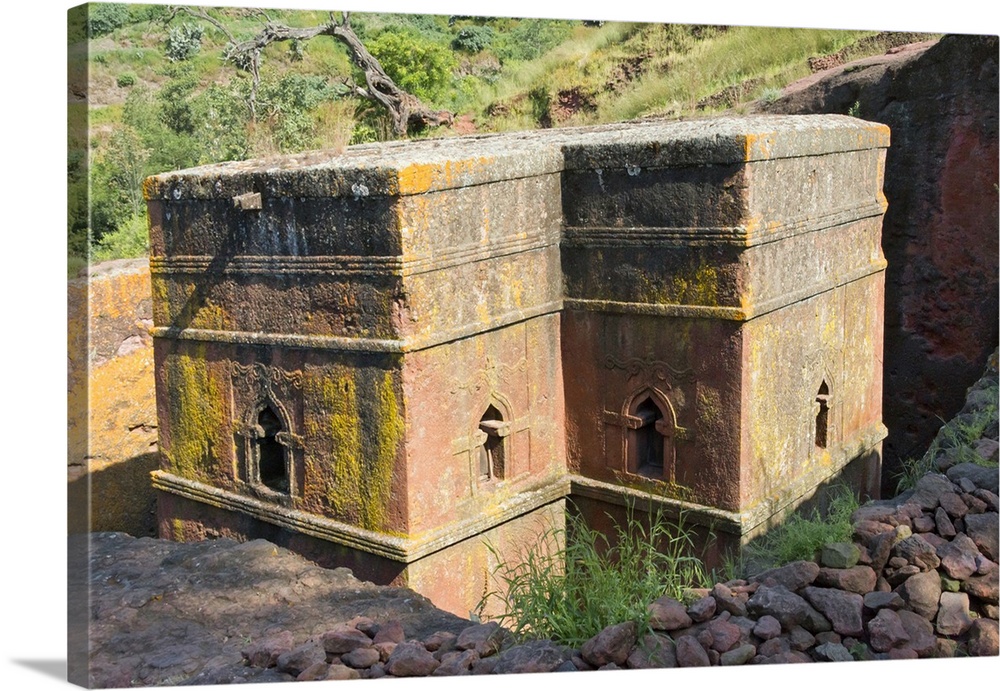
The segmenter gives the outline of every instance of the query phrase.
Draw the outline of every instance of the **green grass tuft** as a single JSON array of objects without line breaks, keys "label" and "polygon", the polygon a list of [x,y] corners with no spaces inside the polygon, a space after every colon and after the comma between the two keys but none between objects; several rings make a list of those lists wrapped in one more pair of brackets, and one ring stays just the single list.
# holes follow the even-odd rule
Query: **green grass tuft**
[{"label": "green grass tuft", "polygon": [[779,566],[798,560],[816,560],[817,553],[826,543],[850,541],[853,533],[851,515],[859,506],[857,499],[849,487],[841,485],[831,489],[830,501],[825,516],[816,509],[806,516],[794,513],[789,514],[781,525],[771,530],[748,545],[746,549],[745,561],[758,569]]},{"label": "green grass tuft", "polygon": [[693,550],[692,534],[683,528],[683,518],[673,523],[657,512],[647,522],[636,518],[630,507],[625,525],[615,524],[616,539],[613,544],[600,532],[589,529],[577,514],[567,517],[567,530],[551,528],[541,536],[539,545],[524,551],[516,563],[504,562],[491,544],[487,546],[499,563],[493,573],[495,589],[484,597],[479,608],[480,613],[491,600],[499,600],[502,611],[498,620],[520,638],[546,638],[577,648],[609,625],[635,621],[643,632],[648,626],[647,604],[665,594],[680,599],[685,588],[708,585],[708,576],[701,559],[690,555]]},{"label": "green grass tuft", "polygon": [[[897,476],[897,494],[914,487],[919,479],[935,469],[935,461],[941,453],[947,451],[954,463],[971,463],[993,468],[997,467],[997,463],[985,459],[976,452],[974,446],[983,436],[987,429],[998,421],[998,405],[993,403],[970,413],[962,414],[943,424],[925,454],[919,458],[906,460]],[[1000,395],[1000,388],[996,382],[991,382],[984,388],[992,400],[996,401]]]}]

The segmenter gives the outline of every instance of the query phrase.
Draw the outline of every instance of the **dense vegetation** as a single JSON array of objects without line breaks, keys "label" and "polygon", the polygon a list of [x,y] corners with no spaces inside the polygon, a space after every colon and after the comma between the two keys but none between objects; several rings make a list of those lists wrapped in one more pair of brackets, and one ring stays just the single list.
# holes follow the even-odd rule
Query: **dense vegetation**
[{"label": "dense vegetation", "polygon": [[[211,23],[166,7],[107,3],[69,17],[70,92],[87,96],[69,104],[69,245],[71,273],[87,260],[142,255],[147,243],[141,180],[150,174],[207,163],[391,139],[394,135],[385,111],[373,101],[360,97],[352,86],[364,83],[345,46],[330,36],[271,44],[263,51],[255,118],[250,113],[251,79],[228,37]],[[410,136],[448,136],[467,131],[496,131],[617,121],[646,116],[676,117],[727,108],[768,94],[809,72],[808,58],[840,52],[850,57],[882,52],[893,37],[862,32],[389,14],[351,14],[351,27],[398,85],[430,105],[458,114],[455,127],[430,129]],[[328,23],[328,12],[213,8],[208,14],[240,40],[256,35],[268,20],[296,28]]]}]

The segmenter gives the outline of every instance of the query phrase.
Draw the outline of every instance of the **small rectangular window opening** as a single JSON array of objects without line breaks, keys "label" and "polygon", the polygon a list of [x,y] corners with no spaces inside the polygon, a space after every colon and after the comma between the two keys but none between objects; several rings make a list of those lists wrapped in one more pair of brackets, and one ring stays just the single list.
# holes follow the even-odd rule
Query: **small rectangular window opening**
[{"label": "small rectangular window opening", "polygon": [[829,388],[825,381],[821,385],[815,401],[819,404],[819,409],[816,416],[815,425],[815,447],[823,449],[827,448],[828,441],[829,419]]}]

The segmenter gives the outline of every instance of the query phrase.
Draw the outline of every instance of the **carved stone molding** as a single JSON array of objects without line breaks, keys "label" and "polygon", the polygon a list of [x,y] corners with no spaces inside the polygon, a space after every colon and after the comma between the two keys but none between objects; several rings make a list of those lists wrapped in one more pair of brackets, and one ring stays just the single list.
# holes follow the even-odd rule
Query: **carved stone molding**
[{"label": "carved stone molding", "polygon": [[631,378],[643,374],[649,379],[655,379],[669,383],[670,379],[680,381],[692,381],[695,373],[690,368],[682,369],[676,369],[667,362],[650,358],[635,357],[620,359],[608,354],[605,359],[605,368],[610,369],[621,369],[626,371]]},{"label": "carved stone molding", "polygon": [[492,357],[487,356],[485,366],[471,378],[463,381],[455,379],[450,390],[453,394],[462,391],[467,393],[480,391],[484,390],[493,393],[501,389],[508,389],[512,378],[515,373],[522,373],[526,371],[526,358],[523,357],[513,365],[509,365],[495,361]]},{"label": "carved stone molding", "polygon": [[232,362],[232,374],[234,383],[242,384],[245,390],[256,389],[270,390],[272,386],[302,388],[302,372],[287,372],[278,368],[258,363],[248,365]]}]

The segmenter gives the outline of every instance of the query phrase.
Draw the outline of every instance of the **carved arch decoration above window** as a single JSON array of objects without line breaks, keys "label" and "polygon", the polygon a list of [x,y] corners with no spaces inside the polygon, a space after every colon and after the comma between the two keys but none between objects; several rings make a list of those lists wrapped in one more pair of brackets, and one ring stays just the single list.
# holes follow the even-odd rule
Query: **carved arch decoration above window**
[{"label": "carved arch decoration above window", "polygon": [[474,472],[480,484],[503,480],[508,473],[510,450],[509,438],[512,430],[513,417],[508,403],[501,397],[495,394],[490,396],[484,412],[480,416],[473,432],[473,461],[475,465]]},{"label": "carved arch decoration above window", "polygon": [[625,442],[625,460],[627,472],[649,478],[674,483],[676,473],[676,443],[679,430],[675,411],[667,395],[655,387],[645,387],[629,397],[622,409],[622,420],[626,429]]},{"label": "carved arch decoration above window", "polygon": [[300,373],[287,373],[260,363],[245,365],[233,364],[234,393],[243,414],[235,422],[237,453],[237,476],[249,492],[259,497],[287,505],[291,504],[292,498],[301,494],[303,440],[294,430],[293,417],[282,400],[292,397],[292,390],[301,388]]},{"label": "carved arch decoration above window", "polygon": [[290,417],[282,405],[268,396],[258,400],[247,409],[237,432],[241,442],[240,476],[243,481],[265,496],[276,495],[290,497],[298,493],[295,456],[302,447],[301,439],[291,431]]}]

